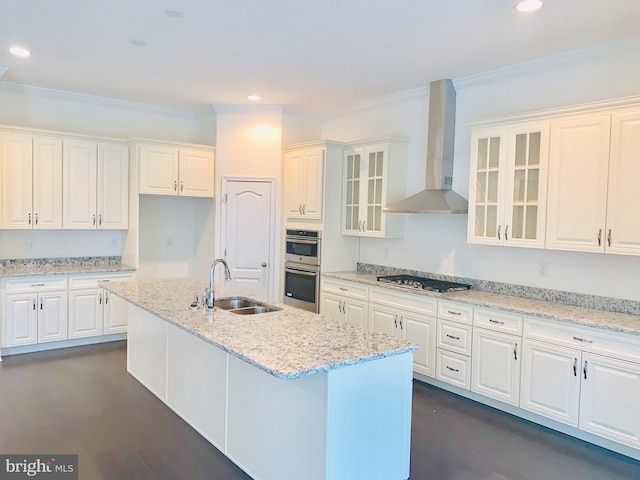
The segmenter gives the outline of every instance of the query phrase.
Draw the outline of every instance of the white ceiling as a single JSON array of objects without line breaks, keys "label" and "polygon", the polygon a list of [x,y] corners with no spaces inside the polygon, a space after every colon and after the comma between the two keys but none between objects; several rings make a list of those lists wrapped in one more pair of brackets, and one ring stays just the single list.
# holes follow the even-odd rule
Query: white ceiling
[{"label": "white ceiling", "polygon": [[[438,78],[459,78],[640,34],[640,0],[546,0],[543,9],[533,14],[521,14],[514,9],[514,0],[0,0],[0,67],[9,68],[0,81],[182,108],[192,108],[209,104],[244,104],[249,93],[262,94],[262,103],[291,105],[310,109],[327,110],[425,86]],[[30,59],[18,59],[7,53],[10,45],[18,43],[32,50]],[[164,13],[168,8],[185,12],[182,18],[171,18]],[[144,40],[149,44],[143,47],[132,45],[130,39]]]}]

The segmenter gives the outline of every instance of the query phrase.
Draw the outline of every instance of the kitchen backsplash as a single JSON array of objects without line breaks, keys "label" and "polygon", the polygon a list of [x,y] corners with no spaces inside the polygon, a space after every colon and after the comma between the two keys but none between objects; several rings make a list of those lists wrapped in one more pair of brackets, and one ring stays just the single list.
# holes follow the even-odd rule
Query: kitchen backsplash
[{"label": "kitchen backsplash", "polygon": [[113,265],[121,263],[121,256],[106,256],[102,257],[72,257],[50,258],[20,259],[0,259],[0,267],[10,267],[23,266],[27,267],[44,266],[78,265]]},{"label": "kitchen backsplash", "polygon": [[636,315],[640,315],[640,302],[636,301],[562,291],[504,283],[438,274],[378,265],[357,263],[357,272],[379,275],[389,275],[404,274],[422,277],[468,284],[474,289],[500,294],[540,300],[607,311]]}]

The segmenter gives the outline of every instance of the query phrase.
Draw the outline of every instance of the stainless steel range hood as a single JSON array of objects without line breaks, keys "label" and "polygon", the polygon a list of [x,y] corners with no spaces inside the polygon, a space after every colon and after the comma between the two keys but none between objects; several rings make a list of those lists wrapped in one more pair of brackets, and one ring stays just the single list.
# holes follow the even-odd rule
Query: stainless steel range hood
[{"label": "stainless steel range hood", "polygon": [[468,201],[452,190],[454,134],[455,126],[455,112],[456,92],[450,79],[444,79],[430,83],[429,117],[427,147],[426,189],[400,201],[389,204],[383,211],[387,213],[430,213],[463,214],[468,212]]}]

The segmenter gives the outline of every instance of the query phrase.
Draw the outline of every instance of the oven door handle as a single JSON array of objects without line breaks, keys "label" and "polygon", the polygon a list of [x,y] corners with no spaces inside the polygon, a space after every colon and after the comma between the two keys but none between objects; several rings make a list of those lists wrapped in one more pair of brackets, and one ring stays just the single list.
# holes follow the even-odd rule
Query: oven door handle
[{"label": "oven door handle", "polygon": [[319,243],[318,240],[313,240],[294,238],[289,238],[288,237],[287,242],[293,243],[308,244],[314,245]]},{"label": "oven door handle", "polygon": [[318,272],[309,272],[301,270],[293,269],[289,268],[285,268],[285,272],[286,272],[308,276],[316,277],[318,274]]}]

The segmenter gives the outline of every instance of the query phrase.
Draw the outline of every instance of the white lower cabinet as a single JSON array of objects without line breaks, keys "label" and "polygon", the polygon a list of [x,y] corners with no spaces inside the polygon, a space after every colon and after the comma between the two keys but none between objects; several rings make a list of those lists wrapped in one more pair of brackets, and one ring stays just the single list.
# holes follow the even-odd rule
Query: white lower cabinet
[{"label": "white lower cabinet", "polygon": [[4,312],[1,347],[9,347],[27,345],[67,339],[67,278],[53,278],[29,277],[20,279],[6,280],[4,286]]},{"label": "white lower cabinet", "polygon": [[368,288],[360,284],[346,281],[340,281],[332,279],[322,279],[322,286],[320,304],[320,313],[330,319],[368,329]]},{"label": "white lower cabinet", "polygon": [[413,371],[432,377],[435,376],[436,367],[436,319],[435,315],[437,302],[434,298],[424,297],[417,295],[405,294],[387,289],[374,287],[369,290],[369,322],[371,330],[383,333],[404,339],[418,346],[418,350],[413,352]]},{"label": "white lower cabinet", "polygon": [[110,294],[99,286],[101,282],[133,279],[133,274],[112,274],[99,276],[93,275],[84,275],[72,276],[69,281],[69,338],[79,338],[125,332],[127,331],[127,311],[125,302]]}]

